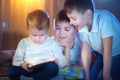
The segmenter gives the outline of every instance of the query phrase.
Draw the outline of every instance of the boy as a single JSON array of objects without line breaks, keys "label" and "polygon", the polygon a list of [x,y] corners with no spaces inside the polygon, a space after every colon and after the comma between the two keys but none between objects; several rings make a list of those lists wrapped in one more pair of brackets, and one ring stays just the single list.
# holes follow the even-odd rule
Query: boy
[{"label": "boy", "polygon": [[[118,20],[109,12],[105,10],[94,10],[92,1],[90,0],[66,0],[65,5],[64,3],[64,8],[66,13],[70,20],[70,23],[79,28],[80,39],[82,40],[82,52],[81,52],[83,64],[85,72],[85,80],[96,80],[98,74],[101,70],[103,66],[103,75],[102,79],[105,80],[110,80],[111,78],[114,80],[120,80],[120,59],[120,24]],[[91,72],[90,69],[90,64],[91,60],[90,47],[91,47],[96,51],[98,52],[97,57],[97,59],[95,63],[91,69]],[[89,76],[89,72],[90,70],[90,74]]]},{"label": "boy", "polygon": [[62,46],[63,50],[66,60],[66,67],[65,67],[61,69],[60,70],[58,76],[52,80],[63,80],[63,78],[72,79],[82,79],[83,77],[83,69],[81,64],[80,66],[81,62],[81,55],[80,57],[81,53],[80,55],[81,49],[81,43],[79,37],[79,35],[75,33],[77,33],[77,31],[76,27],[70,24],[70,20],[69,19],[65,13],[63,9],[61,10],[60,10],[56,17],[55,22],[55,35],[54,37],[57,42],[58,40],[58,43]]},{"label": "boy", "polygon": [[[54,40],[50,38],[48,34],[49,26],[49,17],[47,13],[41,10],[36,10],[34,11],[29,13],[27,19],[27,28],[29,31],[29,37],[25,38],[20,41],[16,50],[16,52],[13,58],[13,66],[8,69],[8,76],[10,79],[11,80],[20,80],[20,76],[22,75],[29,76],[33,78],[33,80],[49,80],[53,77],[57,75],[58,71],[58,64],[61,68],[62,67],[66,65],[66,61],[64,55],[63,57],[62,51],[59,46]],[[32,69],[28,69],[28,67],[32,67],[31,66],[35,67]]]}]

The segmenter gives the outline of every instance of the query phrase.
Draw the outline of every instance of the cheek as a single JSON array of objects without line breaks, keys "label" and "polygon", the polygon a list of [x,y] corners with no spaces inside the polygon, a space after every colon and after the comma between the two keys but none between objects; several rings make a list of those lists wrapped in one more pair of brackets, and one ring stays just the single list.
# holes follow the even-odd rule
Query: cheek
[{"label": "cheek", "polygon": [[72,36],[75,35],[76,30],[74,29],[70,30],[67,34],[68,36]]},{"label": "cheek", "polygon": [[39,37],[41,41],[45,41],[47,38],[47,36],[42,36],[44,37]]},{"label": "cheek", "polygon": [[73,38],[74,34],[75,36],[74,32],[69,32],[71,33],[66,33],[66,39],[70,39]]},{"label": "cheek", "polygon": [[35,37],[31,36],[30,37],[31,40],[35,40]]},{"label": "cheek", "polygon": [[59,35],[59,31],[55,31],[55,36],[58,37]]},{"label": "cheek", "polygon": [[55,34],[55,38],[58,40],[60,40],[60,38],[59,34]]},{"label": "cheek", "polygon": [[80,24],[83,22],[79,19],[78,21],[77,19],[77,23]]},{"label": "cheek", "polygon": [[46,40],[46,37],[43,38],[42,37],[40,41],[43,42]]},{"label": "cheek", "polygon": [[36,38],[31,36],[30,38],[34,43],[36,40]]}]

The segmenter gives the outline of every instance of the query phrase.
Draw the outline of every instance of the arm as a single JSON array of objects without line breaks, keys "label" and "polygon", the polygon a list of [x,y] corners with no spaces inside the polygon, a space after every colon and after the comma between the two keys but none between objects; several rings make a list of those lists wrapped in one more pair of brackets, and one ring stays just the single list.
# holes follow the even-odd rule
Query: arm
[{"label": "arm", "polygon": [[15,66],[21,66],[24,62],[25,49],[26,47],[24,40],[21,40],[18,45],[14,56],[13,59],[12,64]]},{"label": "arm", "polygon": [[64,55],[63,54],[62,48],[60,47],[58,43],[54,43],[56,44],[51,48],[54,50],[52,50],[54,54],[55,52],[54,56],[56,57],[58,64],[60,67],[64,67],[66,64],[66,60]]},{"label": "arm", "polygon": [[83,65],[85,72],[85,80],[89,80],[89,72],[91,60],[91,52],[90,47],[86,42],[82,41],[82,49],[81,54]]},{"label": "arm", "polygon": [[70,64],[70,48],[69,47],[65,47],[64,49],[64,53],[66,60],[66,66],[69,66]]},{"label": "arm", "polygon": [[62,52],[62,50],[57,54],[55,56],[58,60],[58,64],[61,68],[62,67],[66,66],[66,59]]},{"label": "arm", "polygon": [[[60,42],[55,38],[56,41],[58,41],[59,45],[63,47],[63,54],[65,57],[66,61],[66,65],[64,66],[69,66],[70,64],[70,51],[74,43],[74,41],[70,41],[62,43]],[[74,39],[73,38],[73,40],[74,40]]]},{"label": "arm", "polygon": [[112,54],[112,37],[108,37],[108,38],[103,39],[103,80],[110,80],[110,72],[111,68]]},{"label": "arm", "polygon": [[69,66],[70,64],[70,53],[72,46],[73,48],[74,43],[74,39],[70,40],[66,42],[63,43],[59,42],[59,43],[64,49],[63,48],[63,53],[66,59],[66,66]]}]

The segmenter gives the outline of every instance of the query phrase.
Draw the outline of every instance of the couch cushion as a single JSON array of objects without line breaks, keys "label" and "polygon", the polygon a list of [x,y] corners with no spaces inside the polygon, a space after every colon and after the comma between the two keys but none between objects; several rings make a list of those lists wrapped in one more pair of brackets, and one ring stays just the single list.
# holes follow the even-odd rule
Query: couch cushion
[{"label": "couch cushion", "polygon": [[15,52],[15,50],[4,50],[0,51],[0,77],[3,76],[7,75],[6,74],[7,69],[10,65],[11,66],[13,56]]}]

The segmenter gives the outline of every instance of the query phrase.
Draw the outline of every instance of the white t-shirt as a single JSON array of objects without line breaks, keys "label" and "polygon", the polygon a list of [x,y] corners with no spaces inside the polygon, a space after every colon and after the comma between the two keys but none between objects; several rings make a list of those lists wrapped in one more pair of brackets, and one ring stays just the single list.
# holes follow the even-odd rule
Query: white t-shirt
[{"label": "white t-shirt", "polygon": [[102,39],[109,37],[113,36],[111,37],[113,37],[112,52],[112,56],[116,56],[116,55],[120,54],[120,22],[114,17],[116,16],[113,16],[110,12],[103,10],[96,10],[94,11],[93,20],[92,29],[89,33],[88,28],[87,26],[83,27],[83,29],[79,31],[80,38],[81,40],[86,42],[95,50],[102,54],[103,49],[102,45],[103,47],[102,43]]},{"label": "white t-shirt", "polygon": [[15,54],[13,58],[13,65],[18,66],[20,66],[22,63],[27,62],[33,63],[33,64],[37,62],[37,61],[39,62],[41,60],[45,60],[49,57],[53,55],[58,59],[59,65],[60,67],[64,67],[66,65],[66,61],[64,56],[63,55],[62,50],[57,42],[52,39],[49,37],[48,37],[44,43],[40,45],[36,44],[33,43],[29,38],[25,38],[20,41],[16,50]]}]

